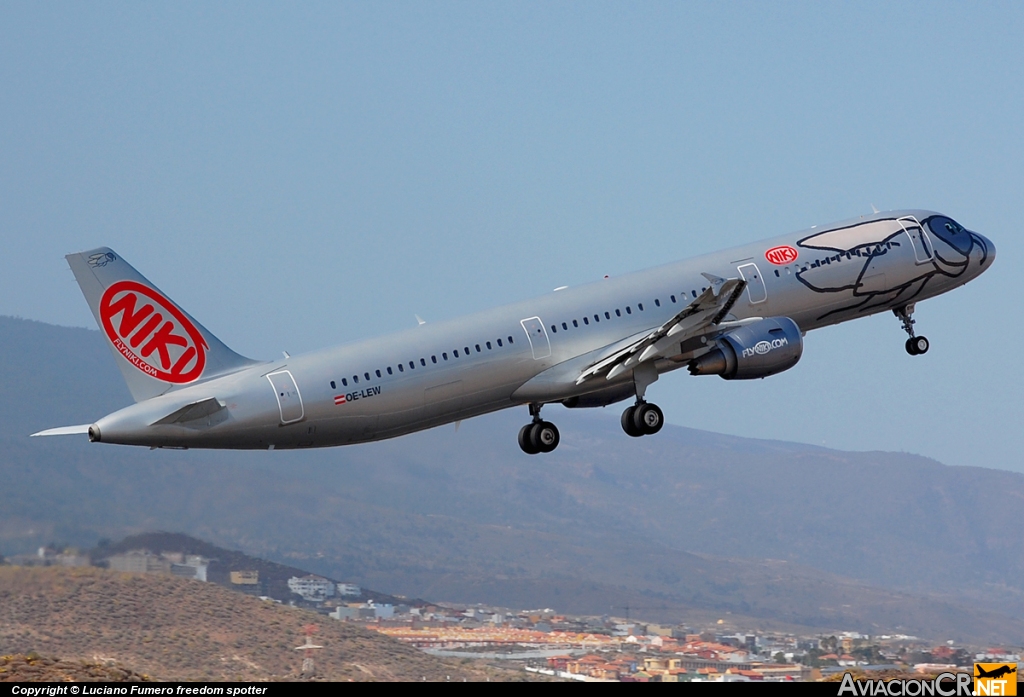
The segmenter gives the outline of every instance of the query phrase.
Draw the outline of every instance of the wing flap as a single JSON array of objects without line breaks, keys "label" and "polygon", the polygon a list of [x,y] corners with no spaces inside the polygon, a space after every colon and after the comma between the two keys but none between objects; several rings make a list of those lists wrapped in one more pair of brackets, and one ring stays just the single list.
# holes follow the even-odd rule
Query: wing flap
[{"label": "wing flap", "polygon": [[699,296],[664,324],[636,341],[593,364],[583,371],[576,380],[577,385],[604,373],[607,380],[612,380],[641,363],[659,357],[668,349],[686,338],[710,325],[719,325],[728,314],[741,295],[746,286],[746,280],[735,278],[725,279],[709,274],[703,274],[711,283]]}]

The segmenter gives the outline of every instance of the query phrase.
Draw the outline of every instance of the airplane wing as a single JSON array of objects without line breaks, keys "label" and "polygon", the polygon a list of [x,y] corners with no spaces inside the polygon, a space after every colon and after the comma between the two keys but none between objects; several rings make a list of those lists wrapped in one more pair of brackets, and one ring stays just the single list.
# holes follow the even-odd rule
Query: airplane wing
[{"label": "airplane wing", "polygon": [[645,336],[605,357],[586,368],[576,380],[577,386],[602,374],[609,381],[643,362],[663,356],[665,351],[677,347],[680,342],[711,325],[719,325],[738,299],[746,286],[746,280],[734,278],[725,279],[705,273],[701,274],[710,281],[710,286],[671,319]]}]

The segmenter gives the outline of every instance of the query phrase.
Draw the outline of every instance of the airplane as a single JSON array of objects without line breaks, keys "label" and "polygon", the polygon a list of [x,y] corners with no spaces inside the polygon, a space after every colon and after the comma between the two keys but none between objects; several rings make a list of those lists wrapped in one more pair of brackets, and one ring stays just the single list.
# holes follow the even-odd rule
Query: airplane
[{"label": "airplane", "polygon": [[975,664],[975,668],[977,675],[974,677],[987,678],[992,678],[997,679],[1016,672],[1016,667],[1011,668],[1010,665],[1003,665],[990,671],[983,669],[980,664]]},{"label": "airplane", "polygon": [[729,381],[764,378],[791,368],[801,359],[805,332],[873,314],[892,310],[908,336],[904,349],[914,357],[927,353],[930,341],[915,332],[914,305],[968,283],[990,267],[997,253],[992,242],[938,212],[903,210],[870,215],[575,287],[449,321],[424,323],[392,335],[271,361],[258,361],[236,354],[114,252],[104,247],[66,257],[136,403],[89,424],[44,430],[33,436],[87,434],[90,441],[164,448],[279,449],[333,446],[386,439],[512,407],[528,407],[531,420],[519,430],[518,444],[526,454],[551,453],[561,441],[556,425],[540,417],[544,405],[561,404],[569,408],[601,407],[632,399],[620,418],[622,429],[632,438],[656,434],[664,424],[663,410],[645,399],[646,391],[662,374],[685,367],[692,376],[717,375]]}]

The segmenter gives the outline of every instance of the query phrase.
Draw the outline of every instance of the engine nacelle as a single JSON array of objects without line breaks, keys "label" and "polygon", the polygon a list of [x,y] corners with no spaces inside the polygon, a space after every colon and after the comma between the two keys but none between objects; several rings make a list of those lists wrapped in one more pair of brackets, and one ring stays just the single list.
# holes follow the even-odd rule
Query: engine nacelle
[{"label": "engine nacelle", "polygon": [[802,354],[802,335],[796,323],[787,317],[777,317],[764,319],[725,334],[716,340],[716,349],[691,361],[687,366],[691,375],[719,375],[725,379],[753,379],[766,377],[789,369],[798,362]]}]

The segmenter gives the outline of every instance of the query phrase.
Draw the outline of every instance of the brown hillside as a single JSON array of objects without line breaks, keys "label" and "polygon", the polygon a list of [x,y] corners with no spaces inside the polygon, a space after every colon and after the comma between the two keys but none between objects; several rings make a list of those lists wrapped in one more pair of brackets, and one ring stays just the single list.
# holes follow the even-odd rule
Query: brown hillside
[{"label": "brown hillside", "polygon": [[516,675],[473,665],[443,661],[361,627],[336,621],[305,610],[265,602],[210,584],[164,576],[127,574],[91,568],[76,569],[0,567],[0,655],[36,652],[42,655],[125,666],[156,679],[233,680],[283,680],[299,678],[302,656],[294,648],[304,642],[303,627],[314,622],[319,628],[314,641],[325,648],[316,652],[317,678],[331,680],[482,680]]},{"label": "brown hillside", "polygon": [[150,680],[149,676],[139,674],[134,671],[94,661],[60,659],[41,657],[35,654],[23,655],[14,655],[0,656],[0,682],[133,682]]}]

